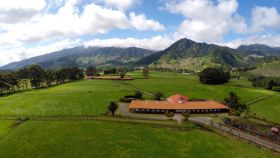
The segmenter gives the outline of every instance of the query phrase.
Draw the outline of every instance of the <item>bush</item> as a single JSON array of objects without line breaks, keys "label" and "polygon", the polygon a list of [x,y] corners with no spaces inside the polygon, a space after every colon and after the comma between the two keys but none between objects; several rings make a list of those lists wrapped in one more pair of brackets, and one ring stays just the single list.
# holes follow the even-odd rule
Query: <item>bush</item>
[{"label": "bush", "polygon": [[164,94],[160,92],[156,92],[155,94],[154,92],[154,100],[156,100],[160,101],[161,99],[161,97],[162,99],[164,95],[162,95]]},{"label": "bush", "polygon": [[201,72],[199,74],[199,79],[201,83],[206,84],[219,84],[223,83],[228,82],[230,78],[230,74],[229,72],[225,72],[221,69],[215,68],[207,68],[205,69]]},{"label": "bush", "polygon": [[170,119],[172,119],[174,116],[175,115],[174,112],[168,111],[166,111],[165,114],[165,116],[169,118]]},{"label": "bush", "polygon": [[138,91],[135,91],[134,97],[138,99],[142,99],[143,97],[143,93],[141,91],[137,90]]},{"label": "bush", "polygon": [[272,86],[272,91],[280,92],[280,86],[274,86],[273,88]]},{"label": "bush", "polygon": [[130,103],[131,101],[131,99],[125,98],[120,98],[120,100],[119,101],[123,103]]}]

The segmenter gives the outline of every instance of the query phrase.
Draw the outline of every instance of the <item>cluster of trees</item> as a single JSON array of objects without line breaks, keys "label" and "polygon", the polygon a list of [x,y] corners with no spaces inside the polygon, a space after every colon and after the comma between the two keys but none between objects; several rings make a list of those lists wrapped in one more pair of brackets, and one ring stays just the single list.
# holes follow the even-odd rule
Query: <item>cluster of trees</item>
[{"label": "cluster of trees", "polygon": [[238,97],[236,93],[232,92],[230,92],[228,96],[228,98],[227,96],[224,100],[225,105],[226,105],[232,109],[234,109],[236,111],[236,115],[238,115],[245,110],[249,110],[249,108],[246,104],[242,102],[240,97],[239,96]]},{"label": "cluster of trees", "polygon": [[258,87],[260,87],[270,90],[278,91],[280,87],[280,78],[273,77],[269,77],[260,76],[256,77],[250,77],[249,80],[250,81],[252,82],[253,86]]},{"label": "cluster of trees", "polygon": [[42,69],[39,65],[31,65],[31,66],[27,68],[23,68],[16,71],[5,72],[0,74],[0,94],[2,95],[8,93],[12,93],[21,90],[27,90],[29,85],[33,88],[38,88],[49,87],[55,84],[61,84],[67,81],[72,80],[76,80],[83,79],[84,76],[83,71],[77,68],[62,68],[58,70],[46,70]]},{"label": "cluster of trees", "polygon": [[199,79],[201,83],[206,84],[220,84],[228,82],[230,78],[230,72],[224,72],[222,69],[218,68],[207,68],[203,70],[199,73]]},{"label": "cluster of trees", "polygon": [[142,73],[144,77],[145,78],[147,78],[145,79],[149,78],[149,74],[150,70],[148,66],[146,66],[142,69]]}]

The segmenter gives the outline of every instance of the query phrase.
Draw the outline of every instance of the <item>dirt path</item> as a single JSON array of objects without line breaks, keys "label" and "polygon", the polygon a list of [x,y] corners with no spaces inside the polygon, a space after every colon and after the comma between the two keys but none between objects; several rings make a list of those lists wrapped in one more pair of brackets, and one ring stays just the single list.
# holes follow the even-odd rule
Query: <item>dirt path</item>
[{"label": "dirt path", "polygon": [[153,97],[154,97],[154,94],[153,94],[149,92],[144,91],[144,90],[134,86],[130,85],[129,84],[118,81],[113,81],[114,83],[118,85],[127,87],[131,89],[138,90],[142,92],[146,95]]}]

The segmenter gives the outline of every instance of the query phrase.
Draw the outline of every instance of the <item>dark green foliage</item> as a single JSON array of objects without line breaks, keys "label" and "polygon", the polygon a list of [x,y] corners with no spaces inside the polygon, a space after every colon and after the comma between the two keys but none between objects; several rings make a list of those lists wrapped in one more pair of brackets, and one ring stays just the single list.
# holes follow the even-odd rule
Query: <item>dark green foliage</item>
[{"label": "dark green foliage", "polygon": [[116,109],[117,111],[118,105],[118,104],[113,101],[111,101],[108,107],[108,109],[114,117],[115,114]]},{"label": "dark green foliage", "polygon": [[15,72],[18,79],[28,79],[29,77],[29,70],[27,68],[24,68],[20,69]]},{"label": "dark green foliage", "polygon": [[215,68],[207,68],[205,69],[201,72],[199,74],[199,79],[201,83],[206,84],[221,84],[227,82],[230,78],[230,74],[229,72],[225,72],[221,69]]},{"label": "dark green foliage", "polygon": [[280,92],[280,86],[274,86],[273,88],[272,86],[272,91]]},{"label": "dark green foliage", "polygon": [[255,76],[251,77],[250,76],[249,81],[251,81],[253,85],[253,86],[257,87],[261,87],[269,90],[273,90],[271,89],[276,86],[280,86],[280,78],[272,77],[266,77],[262,76],[254,77]]},{"label": "dark green foliage", "polygon": [[143,97],[143,93],[141,91],[137,90],[137,92],[136,90],[134,95],[136,99],[142,99]]},{"label": "dark green foliage", "polygon": [[164,96],[162,92],[158,92],[154,93],[154,100],[156,100],[160,101],[163,97]]},{"label": "dark green foliage", "polygon": [[128,98],[120,98],[120,100],[119,101],[123,103],[130,103],[132,101]]},{"label": "dark green foliage", "polygon": [[184,121],[188,121],[188,119],[190,115],[190,113],[186,111],[182,113],[183,118],[184,116]]},{"label": "dark green foliage", "polygon": [[105,68],[103,73],[106,74],[116,74],[116,68],[114,67],[112,68]]},{"label": "dark green foliage", "polygon": [[38,65],[31,65],[29,68],[30,78],[31,86],[35,88],[39,88],[42,87],[42,84],[44,80],[44,70]]},{"label": "dark green foliage", "polygon": [[226,105],[231,108],[240,112],[244,111],[245,110],[249,110],[247,105],[243,103],[242,102],[240,97],[239,96],[238,97],[236,93],[232,92],[230,92],[227,98],[224,99],[224,101],[225,105]]},{"label": "dark green foliage", "polygon": [[121,72],[119,73],[120,77],[120,78],[124,78],[125,76],[125,72]]},{"label": "dark green foliage", "polygon": [[166,111],[165,113],[166,114],[164,115],[170,119],[172,119],[174,116],[175,115],[174,112],[170,111]]},{"label": "dark green foliage", "polygon": [[32,65],[28,68],[26,68],[20,69],[16,71],[7,72],[0,74],[0,93],[1,95],[9,93],[18,91],[19,90],[27,90],[29,84],[28,83],[30,82],[32,88],[38,88],[49,87],[55,84],[61,84],[68,80],[68,81],[75,80],[83,79],[84,75],[83,70],[76,68],[64,68],[59,70],[53,71],[55,70],[46,70],[42,69],[39,65]]},{"label": "dark green foliage", "polygon": [[146,77],[146,80],[149,76],[149,68],[150,67],[146,66],[142,69],[142,73],[145,79]]},{"label": "dark green foliage", "polygon": [[86,75],[89,76],[95,76],[98,72],[99,71],[95,68],[97,67],[92,66],[88,66],[86,70]]},{"label": "dark green foliage", "polygon": [[46,72],[45,70],[45,78],[46,84],[49,88],[55,80],[56,78],[55,77],[55,73],[52,71],[47,70]]}]

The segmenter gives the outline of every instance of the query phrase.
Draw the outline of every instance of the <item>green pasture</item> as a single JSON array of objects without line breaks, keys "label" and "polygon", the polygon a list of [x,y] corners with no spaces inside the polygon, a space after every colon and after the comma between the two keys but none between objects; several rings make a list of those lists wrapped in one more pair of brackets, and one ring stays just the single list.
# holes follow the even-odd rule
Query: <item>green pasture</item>
[{"label": "green pasture", "polygon": [[14,94],[6,96],[0,98],[0,115],[104,115],[107,111],[107,107],[110,101],[114,101],[127,94],[131,93],[125,87],[121,87],[115,84],[111,81],[99,80],[89,80],[85,81],[80,81],[69,83],[46,89],[32,90],[24,92]]},{"label": "green pasture", "polygon": [[[252,87],[251,82],[244,80],[240,80],[234,79],[227,83],[223,85],[208,85],[200,84],[198,80],[197,76],[189,75],[181,75],[173,73],[173,76],[177,76],[172,78],[171,79],[172,73],[169,73],[151,72],[151,78],[147,79],[135,79],[137,80],[126,82],[129,84],[151,93],[157,92],[161,92],[167,97],[174,94],[179,93],[190,97],[191,98],[197,98],[210,99],[219,101],[223,101],[229,92],[236,92],[238,96],[240,96],[245,103],[249,103],[257,99],[258,99],[278,94],[279,93],[259,88]],[[280,123],[280,94],[278,95],[261,101],[251,105],[251,113],[255,113],[257,117],[265,119],[276,123]],[[140,72],[133,72],[132,76],[133,75],[139,75]]]},{"label": "green pasture", "polygon": [[202,130],[178,131],[165,128],[157,128],[148,126],[123,123],[84,121],[55,121],[51,122],[47,121],[29,121],[17,127],[0,142],[0,157],[11,158],[35,158],[39,157],[66,158],[88,157],[103,158],[117,157],[124,158],[138,158],[142,157],[149,158],[160,157],[164,158],[177,157],[202,158],[245,158],[249,157],[256,158],[276,158],[277,156],[268,151],[260,149],[253,145],[245,143]]}]

